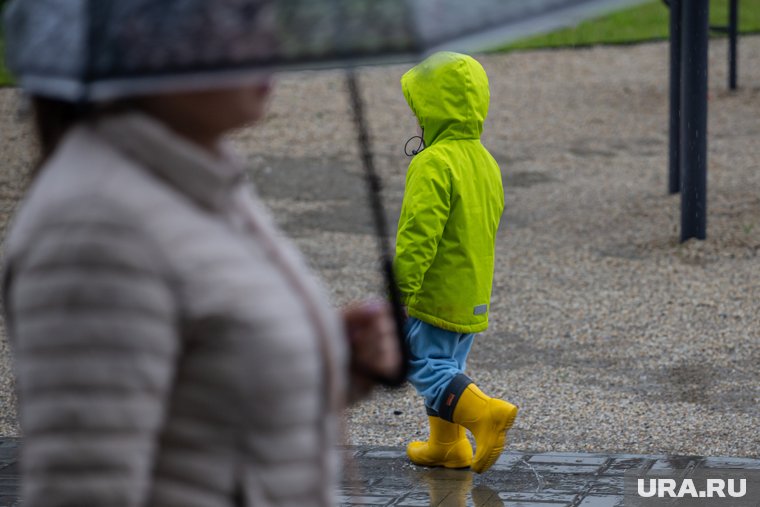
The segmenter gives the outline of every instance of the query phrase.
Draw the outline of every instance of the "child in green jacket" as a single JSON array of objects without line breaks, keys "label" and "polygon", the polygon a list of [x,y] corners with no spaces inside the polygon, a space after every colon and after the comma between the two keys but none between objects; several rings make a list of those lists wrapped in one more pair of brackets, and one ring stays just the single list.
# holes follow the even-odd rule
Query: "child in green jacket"
[{"label": "child in green jacket", "polygon": [[[409,166],[398,229],[394,267],[403,301],[409,316],[405,331],[410,353],[410,381],[424,398],[429,417],[430,437],[427,442],[411,442],[406,451],[414,464],[455,468],[470,466],[475,472],[484,472],[495,462],[504,447],[507,430],[512,426],[518,410],[513,404],[486,396],[463,372],[474,334],[487,329],[494,268],[495,239],[504,206],[504,196],[499,166],[480,141],[490,97],[487,75],[481,65],[469,56],[448,52],[435,54],[405,74],[401,81],[404,94],[422,129],[425,149],[417,153]],[[465,433],[465,428],[473,433],[476,446],[475,457]]]}]

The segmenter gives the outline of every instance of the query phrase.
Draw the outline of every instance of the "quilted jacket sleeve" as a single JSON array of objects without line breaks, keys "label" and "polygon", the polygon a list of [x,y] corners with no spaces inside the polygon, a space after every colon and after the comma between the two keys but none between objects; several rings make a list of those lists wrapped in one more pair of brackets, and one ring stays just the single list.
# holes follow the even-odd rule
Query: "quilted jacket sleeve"
[{"label": "quilted jacket sleeve", "polygon": [[160,256],[143,234],[112,210],[92,206],[84,211],[59,216],[36,230],[13,257],[6,281],[5,303],[16,361],[20,419],[25,436],[22,454],[24,506],[135,507],[146,503],[157,439],[165,414],[179,349],[174,295],[162,269],[158,268]]},{"label": "quilted jacket sleeve", "polygon": [[408,173],[398,228],[394,269],[403,302],[409,304],[414,294],[420,289],[425,274],[435,258],[440,240],[449,216],[451,192],[450,174],[448,168],[423,152],[411,164]]}]

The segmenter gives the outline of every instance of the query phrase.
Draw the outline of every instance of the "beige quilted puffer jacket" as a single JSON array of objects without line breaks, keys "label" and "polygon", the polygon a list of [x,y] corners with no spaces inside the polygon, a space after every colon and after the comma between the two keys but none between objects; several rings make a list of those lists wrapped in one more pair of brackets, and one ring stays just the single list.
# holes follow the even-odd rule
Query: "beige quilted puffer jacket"
[{"label": "beige quilted puffer jacket", "polygon": [[20,417],[25,438],[22,453],[24,507],[134,507],[331,506],[337,465],[332,451],[347,372],[342,325],[293,247],[279,235],[251,193],[240,164],[214,157],[180,138],[147,115],[129,113],[74,128],[48,162],[27,195],[7,239],[3,296],[17,369]]}]

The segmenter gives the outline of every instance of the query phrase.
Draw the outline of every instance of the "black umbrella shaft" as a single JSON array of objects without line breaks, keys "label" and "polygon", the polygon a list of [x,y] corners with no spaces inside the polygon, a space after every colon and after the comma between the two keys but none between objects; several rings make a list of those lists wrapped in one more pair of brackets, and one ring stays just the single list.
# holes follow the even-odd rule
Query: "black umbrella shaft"
[{"label": "black umbrella shaft", "polygon": [[408,355],[404,339],[404,325],[406,318],[402,307],[399,289],[394,277],[392,258],[388,241],[388,227],[382,200],[382,188],[381,181],[375,168],[370,141],[365,119],[363,102],[359,90],[356,74],[352,69],[347,72],[347,83],[356,126],[361,159],[365,174],[369,199],[376,230],[377,244],[382,265],[382,270],[390,300],[396,327],[403,364],[401,372],[397,378],[378,378],[377,380],[388,386],[398,386],[404,383],[407,371]]}]

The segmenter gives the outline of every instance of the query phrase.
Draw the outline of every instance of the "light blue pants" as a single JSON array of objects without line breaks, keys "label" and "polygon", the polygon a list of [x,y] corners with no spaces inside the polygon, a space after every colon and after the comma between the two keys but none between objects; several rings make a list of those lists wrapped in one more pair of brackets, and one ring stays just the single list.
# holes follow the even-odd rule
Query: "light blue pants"
[{"label": "light blue pants", "polygon": [[409,348],[410,360],[408,380],[424,398],[426,407],[430,410],[437,411],[446,388],[453,379],[464,372],[467,358],[473,342],[474,334],[462,334],[445,330],[424,322],[411,316],[407,321],[405,327],[405,334],[406,342]]}]

